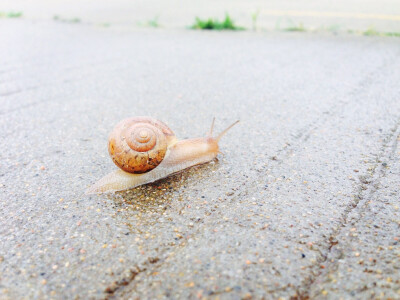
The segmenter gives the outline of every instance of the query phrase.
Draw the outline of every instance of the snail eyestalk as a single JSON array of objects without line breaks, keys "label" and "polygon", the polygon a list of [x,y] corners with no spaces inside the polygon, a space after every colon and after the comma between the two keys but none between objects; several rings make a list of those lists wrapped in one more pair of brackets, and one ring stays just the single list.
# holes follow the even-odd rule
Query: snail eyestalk
[{"label": "snail eyestalk", "polygon": [[211,127],[209,132],[208,135],[210,138],[212,135],[215,121],[215,116],[212,121]]},{"label": "snail eyestalk", "polygon": [[229,126],[219,134],[216,138],[216,139],[218,143],[224,134],[225,135],[227,132],[228,131],[235,125],[241,121],[239,120],[238,120]]}]

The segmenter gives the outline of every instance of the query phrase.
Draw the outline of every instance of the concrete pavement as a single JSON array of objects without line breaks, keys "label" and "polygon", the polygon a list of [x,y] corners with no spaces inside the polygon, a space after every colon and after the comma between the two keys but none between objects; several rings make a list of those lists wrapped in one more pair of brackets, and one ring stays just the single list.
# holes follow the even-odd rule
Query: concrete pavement
[{"label": "concrete pavement", "polygon": [[[0,298],[103,299],[107,298],[174,299],[200,298],[241,299],[373,298],[394,299],[400,297],[399,256],[399,189],[400,55],[398,38],[318,35],[303,33],[198,32],[194,31],[137,29],[128,31],[45,21],[1,20],[0,33],[4,47],[0,47],[0,144],[2,150],[0,154]],[[215,162],[188,170],[154,184],[110,196],[85,196],[84,189],[115,167],[107,155],[106,138],[112,127],[123,117],[149,114],[166,122],[180,139],[201,136],[208,130],[213,116],[217,117],[217,132],[236,119],[242,120],[221,142],[222,155]]]}]

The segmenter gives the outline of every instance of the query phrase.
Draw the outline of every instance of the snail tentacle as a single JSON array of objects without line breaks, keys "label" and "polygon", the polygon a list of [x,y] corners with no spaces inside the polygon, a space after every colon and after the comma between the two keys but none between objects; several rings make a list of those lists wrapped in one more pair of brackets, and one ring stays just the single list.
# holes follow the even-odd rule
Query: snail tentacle
[{"label": "snail tentacle", "polygon": [[221,136],[225,135],[232,127],[240,122],[240,120],[235,121],[233,124],[232,124],[229,126],[219,134],[216,138],[217,142],[218,141],[223,137]]},{"label": "snail tentacle", "polygon": [[210,130],[208,134],[209,137],[211,137],[213,133],[213,130],[215,121],[215,117],[213,117],[213,118]]}]

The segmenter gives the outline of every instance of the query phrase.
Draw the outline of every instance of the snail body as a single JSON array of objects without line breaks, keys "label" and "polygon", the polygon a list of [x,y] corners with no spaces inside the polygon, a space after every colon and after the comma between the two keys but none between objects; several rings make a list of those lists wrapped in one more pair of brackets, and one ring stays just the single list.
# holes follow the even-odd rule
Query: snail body
[{"label": "snail body", "polygon": [[[222,136],[233,126],[239,122],[237,121],[231,125],[216,137],[212,137],[214,120],[209,133],[206,137],[181,140],[177,140],[173,132],[164,123],[149,117],[138,117],[121,121],[114,129],[109,138],[109,153],[114,162],[120,169],[110,173],[102,178],[85,192],[88,194],[103,193],[120,191],[133,188],[141,185],[153,182],[192,166],[205,163],[213,160],[219,154],[219,147],[218,143]],[[129,141],[130,137],[135,141]],[[131,146],[136,149],[130,149]],[[157,136],[156,140],[153,139]]]}]

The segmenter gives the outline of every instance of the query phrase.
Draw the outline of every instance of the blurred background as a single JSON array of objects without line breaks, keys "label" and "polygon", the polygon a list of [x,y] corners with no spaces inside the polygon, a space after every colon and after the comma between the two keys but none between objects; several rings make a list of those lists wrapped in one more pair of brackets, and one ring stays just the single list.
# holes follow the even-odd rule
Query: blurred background
[{"label": "blurred background", "polygon": [[268,1],[254,0],[219,0],[215,1],[207,0],[179,1],[139,0],[135,1],[125,0],[108,1],[104,0],[85,0],[79,1],[57,0],[39,0],[35,1],[21,0],[1,0],[0,12],[7,13],[13,12],[31,19],[51,19],[63,21],[87,23],[104,26],[144,26],[170,28],[185,28],[192,25],[196,17],[203,18],[223,18],[227,13],[237,25],[247,29],[264,30],[321,31],[354,31],[362,33],[386,32],[395,33],[400,32],[400,1],[392,0],[340,0],[336,1],[322,0],[272,0]]}]

